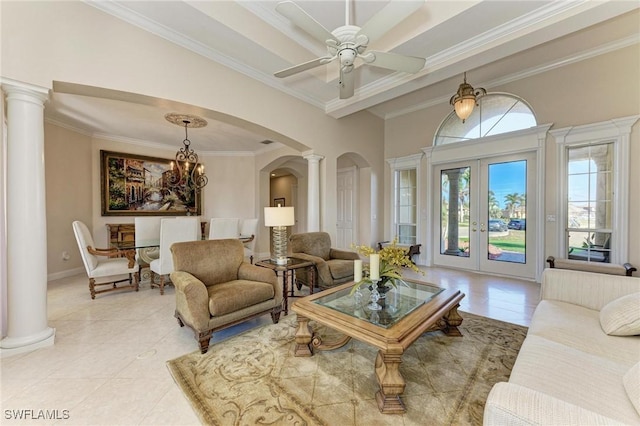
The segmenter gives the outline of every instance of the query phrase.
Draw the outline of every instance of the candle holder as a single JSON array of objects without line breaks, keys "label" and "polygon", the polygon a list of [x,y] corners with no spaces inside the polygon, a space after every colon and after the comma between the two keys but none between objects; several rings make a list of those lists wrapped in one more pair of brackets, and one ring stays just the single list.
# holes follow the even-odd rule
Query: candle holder
[{"label": "candle holder", "polygon": [[374,311],[378,311],[382,309],[382,307],[378,303],[379,298],[380,300],[380,295],[377,289],[377,282],[380,280],[376,280],[372,279],[372,288],[370,296],[370,302],[367,306],[368,309]]}]

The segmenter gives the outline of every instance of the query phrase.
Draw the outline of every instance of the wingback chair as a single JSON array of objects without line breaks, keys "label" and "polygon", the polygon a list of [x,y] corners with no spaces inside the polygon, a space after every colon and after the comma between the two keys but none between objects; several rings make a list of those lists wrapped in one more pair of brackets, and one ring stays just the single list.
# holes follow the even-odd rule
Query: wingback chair
[{"label": "wingback chair", "polygon": [[[316,283],[320,289],[326,289],[348,281],[353,280],[354,266],[353,261],[360,258],[356,252],[331,248],[331,242],[330,235],[325,232],[311,232],[290,235],[289,244],[292,257],[307,260],[314,262],[317,273]],[[310,281],[309,272],[305,269],[296,273],[296,283],[299,289],[303,283],[308,286]]]},{"label": "wingback chair", "polygon": [[[91,299],[95,299],[96,294],[128,288],[135,289],[137,292],[139,288],[138,277],[138,265],[134,259],[135,253],[131,251],[124,253],[127,257],[120,257],[123,253],[116,248],[106,249],[96,248],[93,238],[87,226],[82,221],[73,221],[72,226],[73,230],[89,280],[89,286]],[[127,282],[129,285],[118,287],[116,283]],[[103,286],[108,284],[108,287],[100,290],[96,290],[96,286]],[[133,278],[136,282],[131,282]]]},{"label": "wingback chair", "polygon": [[186,325],[193,329],[202,354],[207,352],[213,332],[262,315],[269,313],[274,323],[278,322],[282,308],[283,296],[282,286],[278,284],[277,277],[273,270],[253,265],[244,261],[243,245],[239,239],[223,239],[176,243],[171,246],[173,256],[174,270],[170,275],[175,287],[176,301],[175,317],[181,327]]}]

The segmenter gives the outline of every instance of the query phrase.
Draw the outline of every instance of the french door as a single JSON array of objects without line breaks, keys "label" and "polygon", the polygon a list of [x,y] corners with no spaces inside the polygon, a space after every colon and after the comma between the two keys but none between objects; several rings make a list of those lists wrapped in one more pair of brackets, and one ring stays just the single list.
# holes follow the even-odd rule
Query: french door
[{"label": "french door", "polygon": [[476,271],[534,279],[536,272],[536,160],[536,153],[521,153],[457,162],[453,162],[435,165],[433,178],[435,199],[433,204],[434,208],[434,265],[461,268]]}]

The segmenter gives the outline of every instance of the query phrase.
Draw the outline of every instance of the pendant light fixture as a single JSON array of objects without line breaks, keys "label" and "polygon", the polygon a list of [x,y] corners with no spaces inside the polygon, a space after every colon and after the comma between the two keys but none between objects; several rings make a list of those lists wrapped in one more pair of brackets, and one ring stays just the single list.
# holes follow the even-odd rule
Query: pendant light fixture
[{"label": "pendant light fixture", "polygon": [[198,156],[190,146],[191,142],[188,137],[188,128],[199,128],[204,127],[208,124],[206,120],[196,116],[173,113],[165,114],[165,119],[175,125],[183,126],[185,130],[185,138],[183,141],[183,147],[176,152],[175,161],[171,163],[173,173],[169,175],[169,186],[176,188],[180,187],[198,192],[207,185],[208,179],[204,171],[204,165],[199,163]]},{"label": "pendant light fixture", "polygon": [[462,121],[464,123],[466,119],[470,116],[476,104],[477,98],[486,94],[486,90],[483,88],[474,89],[471,85],[466,83],[466,71],[464,74],[464,82],[459,87],[456,94],[450,99],[450,103],[454,108],[457,115]]}]

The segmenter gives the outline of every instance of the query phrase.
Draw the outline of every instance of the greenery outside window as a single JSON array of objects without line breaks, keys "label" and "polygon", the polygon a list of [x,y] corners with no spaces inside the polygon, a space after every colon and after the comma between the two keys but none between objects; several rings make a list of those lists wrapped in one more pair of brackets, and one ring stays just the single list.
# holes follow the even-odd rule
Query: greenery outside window
[{"label": "greenery outside window", "polygon": [[570,259],[589,262],[623,263],[628,260],[629,198],[629,148],[631,128],[640,116],[631,116],[597,123],[559,129],[550,131],[557,143],[559,189],[557,205],[558,211],[558,223],[561,227],[558,233],[558,253]]}]

